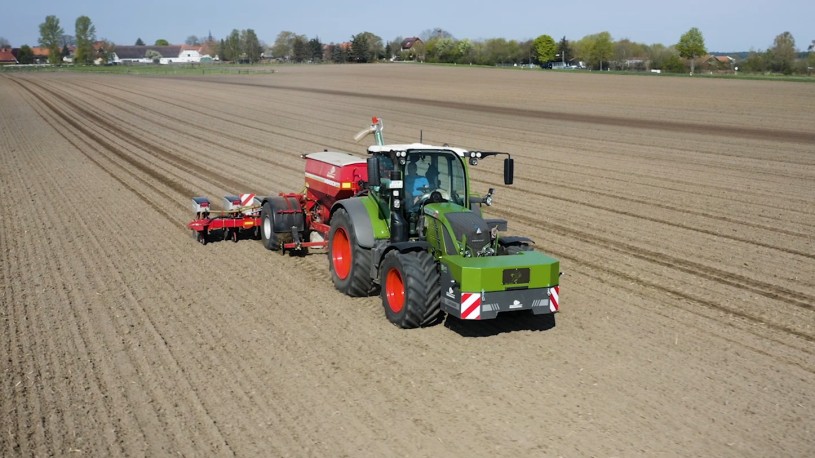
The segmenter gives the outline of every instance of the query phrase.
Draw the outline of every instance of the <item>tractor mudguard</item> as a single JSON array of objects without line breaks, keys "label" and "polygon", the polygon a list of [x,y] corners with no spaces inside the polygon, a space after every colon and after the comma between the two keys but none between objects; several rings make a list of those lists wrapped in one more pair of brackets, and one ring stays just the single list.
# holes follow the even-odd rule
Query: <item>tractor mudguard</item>
[{"label": "tractor mudguard", "polygon": [[408,241],[404,242],[398,242],[390,244],[388,248],[391,249],[395,249],[402,253],[413,251],[428,251],[431,247],[429,243],[425,241]]},{"label": "tractor mudguard", "polygon": [[431,245],[425,241],[411,241],[391,243],[388,241],[379,241],[373,249],[374,259],[373,266],[375,273],[387,253],[394,250],[404,254],[405,253],[415,251],[430,251]]},{"label": "tractor mudguard", "polygon": [[508,246],[521,244],[525,243],[530,244],[534,244],[533,240],[529,238],[521,236],[506,236],[498,239],[498,243],[503,246]]},{"label": "tractor mudguard", "polygon": [[361,247],[368,248],[373,248],[375,239],[389,238],[390,234],[387,224],[383,219],[378,218],[379,212],[375,202],[371,199],[367,197],[355,197],[353,198],[343,199],[335,203],[331,211],[332,215],[339,208],[345,209],[353,223],[353,227],[357,242]]}]

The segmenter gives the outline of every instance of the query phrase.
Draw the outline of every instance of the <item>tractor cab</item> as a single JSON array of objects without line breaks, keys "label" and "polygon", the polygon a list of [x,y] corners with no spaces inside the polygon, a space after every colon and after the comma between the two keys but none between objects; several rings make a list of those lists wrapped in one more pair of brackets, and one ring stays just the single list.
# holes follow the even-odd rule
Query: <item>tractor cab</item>
[{"label": "tractor cab", "polygon": [[401,218],[407,226],[408,239],[421,235],[419,220],[426,205],[431,204],[451,203],[463,209],[469,207],[467,173],[462,157],[465,151],[454,148],[419,144],[393,145],[373,146],[369,148],[368,178],[369,190],[376,198],[384,214],[389,217],[393,213],[397,220]]},{"label": "tractor cab", "polygon": [[[453,219],[464,218],[467,226],[483,222],[475,202],[490,205],[492,189],[485,197],[470,197],[472,192],[469,188],[468,165],[476,165],[481,158],[506,153],[474,152],[447,146],[436,146],[417,143],[402,145],[375,145],[368,148],[369,155],[367,175],[369,191],[376,200],[383,215],[391,220],[391,242],[402,242],[414,239],[426,239],[426,229],[434,225],[425,218],[437,218],[442,213]],[[505,163],[505,184],[512,184],[512,159],[506,158]],[[471,215],[471,210],[476,210],[477,215]]]}]

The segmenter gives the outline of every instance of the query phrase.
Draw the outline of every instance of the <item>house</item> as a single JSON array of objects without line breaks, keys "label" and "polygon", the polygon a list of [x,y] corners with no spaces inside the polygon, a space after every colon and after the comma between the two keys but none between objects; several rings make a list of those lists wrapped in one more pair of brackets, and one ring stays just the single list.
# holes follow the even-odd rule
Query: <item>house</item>
[{"label": "house", "polygon": [[705,58],[704,63],[711,72],[720,73],[729,73],[735,71],[736,64],[736,60],[730,56],[722,55],[709,55]]},{"label": "house", "polygon": [[150,63],[170,64],[175,63],[198,63],[210,57],[209,55],[201,55],[201,46],[174,45],[168,46],[115,46],[110,61],[117,64]]},{"label": "house", "polygon": [[44,64],[48,63],[48,59],[50,52],[48,48],[44,47],[32,47],[33,63],[38,64]]},{"label": "house", "polygon": [[401,51],[408,51],[414,48],[414,46],[421,45],[424,43],[419,37],[409,37],[404,39],[401,43]]},{"label": "house", "polygon": [[18,62],[11,49],[7,48],[0,48],[0,65],[18,64]]},{"label": "house", "polygon": [[400,60],[424,60],[424,43],[419,37],[409,37],[402,40],[400,47]]}]

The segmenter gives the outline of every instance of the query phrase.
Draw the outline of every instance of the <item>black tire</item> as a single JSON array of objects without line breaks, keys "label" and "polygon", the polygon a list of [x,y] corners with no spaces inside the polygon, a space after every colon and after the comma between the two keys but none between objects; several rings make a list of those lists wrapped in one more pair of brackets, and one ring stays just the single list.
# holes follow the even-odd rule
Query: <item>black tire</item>
[{"label": "black tire", "polygon": [[267,250],[280,250],[280,245],[277,234],[274,231],[273,211],[270,203],[268,201],[263,203],[261,210],[261,226],[260,230],[262,243]]},{"label": "black tire", "polygon": [[207,235],[205,231],[201,231],[197,233],[196,240],[203,245],[207,245],[208,239]]},{"label": "black tire", "polygon": [[[291,226],[285,226],[285,230],[280,230],[281,221],[286,221],[286,218],[278,214],[278,224],[276,224],[275,217],[275,211],[286,209],[287,205],[286,201],[281,196],[276,198],[272,198],[264,203],[261,209],[261,239],[263,244],[266,249],[278,251],[282,251],[284,244],[289,243],[293,241],[293,237],[290,231]],[[301,220],[298,226],[302,228],[303,224]],[[278,228],[279,232],[274,229]]]},{"label": "black tire", "polygon": [[239,233],[238,229],[233,229],[231,234],[231,238],[234,243],[237,243],[239,239]]},{"label": "black tire", "polygon": [[374,285],[371,277],[372,253],[370,249],[361,247],[358,244],[352,221],[346,210],[341,208],[336,211],[331,219],[328,241],[329,270],[336,289],[351,297],[362,297],[369,296],[374,290]]},{"label": "black tire", "polygon": [[441,314],[440,307],[440,277],[436,262],[432,255],[423,251],[400,253],[395,250],[388,253],[384,258],[380,271],[381,298],[387,319],[396,326],[408,329],[437,323]]}]

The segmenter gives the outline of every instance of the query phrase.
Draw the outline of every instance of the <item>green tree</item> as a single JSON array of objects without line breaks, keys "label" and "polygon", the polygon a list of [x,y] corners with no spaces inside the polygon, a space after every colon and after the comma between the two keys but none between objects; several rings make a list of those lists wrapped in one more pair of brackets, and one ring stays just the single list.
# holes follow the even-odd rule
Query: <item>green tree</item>
[{"label": "green tree", "polygon": [[812,41],[808,48],[807,70],[807,74],[811,74],[814,67],[815,69],[815,40]]},{"label": "green tree", "polygon": [[672,73],[680,73],[684,72],[684,67],[678,54],[675,47],[667,47],[662,44],[654,44],[646,47],[645,54],[650,62],[650,68],[662,70],[662,71]]},{"label": "green tree", "polygon": [[145,46],[145,44],[141,38],[138,38],[135,43],[135,46]]},{"label": "green tree", "polygon": [[698,28],[694,27],[681,36],[679,42],[676,46],[679,53],[680,57],[690,60],[691,66],[691,74],[693,74],[695,69],[695,59],[704,55],[707,53],[703,36],[701,32]]},{"label": "green tree", "polygon": [[247,29],[241,32],[240,36],[241,54],[251,64],[259,61],[263,49],[257,36],[253,29]]},{"label": "green tree", "polygon": [[160,63],[160,60],[163,56],[157,51],[152,49],[148,49],[145,53],[145,57],[151,60],[152,62],[156,64]]},{"label": "green tree", "polygon": [[751,50],[746,59],[740,64],[740,70],[749,73],[763,73],[769,71],[768,54],[765,52]]},{"label": "green tree", "polygon": [[370,32],[363,32],[352,36],[351,43],[351,57],[353,61],[360,62],[373,62],[381,58],[384,54],[384,46],[381,38]]},{"label": "green tree", "polygon": [[96,57],[100,59],[106,63],[110,62],[114,59],[115,49],[116,45],[112,42],[108,40],[103,38],[100,42],[95,52]]},{"label": "green tree", "polygon": [[678,53],[672,53],[667,56],[663,63],[662,69],[668,73],[682,73],[686,70],[682,62]]},{"label": "green tree", "polygon": [[89,65],[93,63],[95,56],[93,45],[96,39],[95,28],[88,16],[81,16],[76,19],[75,26],[75,34],[77,44],[74,63],[84,65]]},{"label": "green tree", "polygon": [[34,56],[33,51],[29,45],[22,45],[18,52],[17,59],[20,64],[32,64],[34,60]]},{"label": "green tree", "polygon": [[795,46],[795,41],[791,33],[787,31],[780,34],[775,37],[773,47],[768,50],[768,54],[770,65],[772,71],[788,75],[792,73],[797,54]]},{"label": "green tree", "polygon": [[293,48],[295,39],[298,35],[290,31],[281,31],[277,36],[272,48],[272,54],[275,58],[284,59],[289,59],[293,56],[294,50]]},{"label": "green tree", "polygon": [[[456,47],[457,63],[472,63],[474,59],[473,58],[473,43],[468,39],[463,39],[456,42]],[[413,46],[420,48],[416,50],[419,51],[422,49],[422,44]]]},{"label": "green tree", "polygon": [[563,63],[569,61],[572,57],[572,50],[569,42],[564,35],[560,41],[559,41],[557,50],[557,54],[560,58]]},{"label": "green tree", "polygon": [[646,63],[648,52],[647,46],[632,41],[628,39],[617,40],[613,45],[614,49],[613,59],[616,63],[616,69],[621,70],[637,70],[641,71],[645,70]]},{"label": "green tree", "polygon": [[196,46],[201,45],[201,40],[195,35],[189,35],[185,41],[185,44],[191,46]]},{"label": "green tree", "polygon": [[10,42],[4,37],[0,37],[0,48],[10,48],[11,46]]},{"label": "green tree", "polygon": [[554,60],[555,56],[557,53],[557,45],[554,39],[550,36],[545,34],[537,37],[533,42],[533,56],[539,64],[542,64]]},{"label": "green tree", "polygon": [[349,55],[344,45],[331,43],[328,46],[327,52],[330,57],[331,61],[335,63],[345,63],[349,61]]},{"label": "green tree", "polygon": [[313,39],[309,40],[308,44],[308,48],[310,53],[310,59],[313,61],[318,62],[323,60],[323,44],[320,40],[318,36]]},{"label": "green tree", "polygon": [[506,64],[512,62],[511,50],[508,41],[503,38],[492,38],[484,40],[483,47],[480,63],[484,65],[491,65]]},{"label": "green tree", "polygon": [[310,47],[309,49],[307,38],[303,35],[297,35],[294,39],[292,45],[292,58],[295,62],[300,63],[304,62],[309,59],[311,52]]},{"label": "green tree", "polygon": [[613,56],[614,51],[612,38],[609,32],[601,32],[595,36],[595,38],[591,53],[592,60],[599,63],[599,68],[602,72],[604,61],[608,62]]},{"label": "green tree", "polygon": [[235,62],[240,59],[241,52],[240,33],[237,29],[233,29],[229,36],[224,40],[222,40],[222,48],[220,52],[221,59],[226,61]]},{"label": "green tree", "polygon": [[435,37],[427,41],[425,49],[427,61],[437,63],[449,63],[456,62],[458,49],[456,40],[450,37]]},{"label": "green tree", "polygon": [[50,15],[46,17],[44,22],[39,25],[40,32],[39,45],[46,48],[49,50],[48,61],[53,65],[59,64],[61,56],[60,55],[60,46],[62,43],[62,36],[65,32],[59,24],[59,20],[55,15]]},{"label": "green tree", "polygon": [[574,46],[576,56],[582,60],[587,62],[592,68],[597,67],[602,71],[604,67],[602,63],[610,61],[614,53],[614,47],[610,33],[605,31],[600,33],[586,36],[580,39]]},{"label": "green tree", "polygon": [[392,41],[387,42],[385,47],[387,56],[385,57],[391,58],[395,57],[400,56],[401,52],[401,44],[404,38],[399,36]]},{"label": "green tree", "polygon": [[157,39],[154,44],[156,46],[169,46],[169,42],[165,39]]}]

